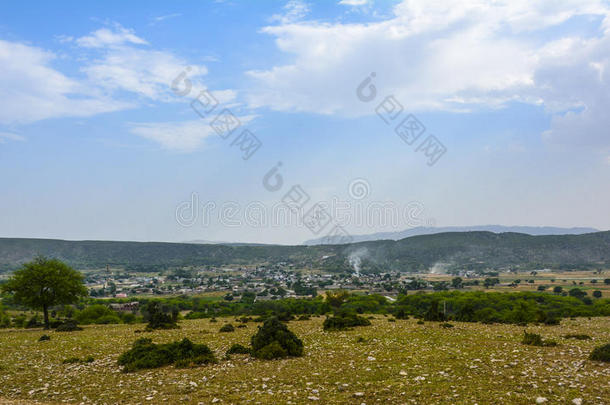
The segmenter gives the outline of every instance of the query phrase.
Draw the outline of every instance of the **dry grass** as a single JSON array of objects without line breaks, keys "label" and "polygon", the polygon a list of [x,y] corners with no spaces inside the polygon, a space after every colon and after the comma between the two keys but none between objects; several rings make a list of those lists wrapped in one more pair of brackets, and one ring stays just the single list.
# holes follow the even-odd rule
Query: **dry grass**
[{"label": "dry grass", "polygon": [[[604,404],[610,397],[610,365],[588,361],[587,357],[593,347],[610,341],[610,318],[564,320],[559,327],[537,326],[527,330],[558,341],[558,347],[533,347],[520,344],[524,328],[507,325],[488,325],[454,322],[454,329],[441,328],[438,323],[416,324],[415,320],[388,321],[379,315],[372,325],[345,332],[322,332],[322,318],[290,323],[289,327],[304,341],[306,353],[302,358],[272,361],[254,360],[245,355],[233,355],[231,360],[221,360],[219,364],[189,369],[164,368],[127,374],[122,373],[116,363],[117,358],[138,337],[152,337],[155,342],[167,342],[187,337],[194,342],[208,344],[220,359],[233,343],[247,344],[257,325],[252,323],[231,333],[219,333],[217,325],[206,320],[181,321],[181,329],[135,334],[143,325],[103,325],[86,327],[83,332],[63,333],[50,332],[51,342],[38,342],[42,330],[0,330],[0,402],[29,403],[35,402],[58,403],[206,403],[230,404],[245,403],[395,404],[402,403],[446,404],[534,404],[537,397],[546,397],[549,404],[561,403],[568,404],[575,398],[582,398],[584,404]],[[61,364],[68,357],[84,358],[90,355],[96,359],[91,364]],[[585,341],[562,339],[564,334],[588,334],[594,339]]]}]

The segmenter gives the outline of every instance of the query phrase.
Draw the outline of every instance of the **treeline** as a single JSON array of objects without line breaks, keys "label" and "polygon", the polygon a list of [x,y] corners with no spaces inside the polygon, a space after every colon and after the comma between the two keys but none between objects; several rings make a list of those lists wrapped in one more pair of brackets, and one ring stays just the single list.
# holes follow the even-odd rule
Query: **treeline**
[{"label": "treeline", "polygon": [[[573,289],[568,296],[539,292],[517,292],[511,293],[446,291],[430,293],[400,294],[394,303],[380,295],[361,295],[334,292],[313,298],[288,298],[273,300],[256,300],[253,293],[245,294],[238,300],[228,301],[210,297],[198,297],[182,296],[159,299],[139,299],[140,308],[146,308],[150,302],[158,302],[164,312],[175,314],[186,313],[182,318],[188,319],[211,318],[227,316],[256,316],[262,319],[272,316],[287,321],[301,315],[324,315],[336,313],[351,314],[387,314],[399,319],[413,317],[433,321],[451,320],[469,322],[523,324],[534,323],[557,324],[561,318],[610,316],[610,299],[597,298],[592,300],[583,290]],[[89,298],[74,306],[64,306],[52,311],[53,318],[72,318],[82,324],[123,323],[141,322],[143,318],[140,312],[113,311],[107,304],[134,301],[126,299],[99,300]],[[5,327],[13,326],[34,327],[39,325],[23,315],[12,318],[0,311],[1,324]]]}]

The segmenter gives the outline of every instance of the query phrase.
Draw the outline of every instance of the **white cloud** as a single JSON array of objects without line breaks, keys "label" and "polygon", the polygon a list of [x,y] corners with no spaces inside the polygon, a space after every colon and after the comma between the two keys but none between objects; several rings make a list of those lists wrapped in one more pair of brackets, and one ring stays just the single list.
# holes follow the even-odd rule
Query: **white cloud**
[{"label": "white cloud", "polygon": [[[253,107],[267,106],[282,111],[301,111],[325,114],[355,115],[374,114],[374,109],[384,96],[392,94],[410,111],[431,110],[466,111],[479,108],[499,108],[512,101],[540,104],[553,113],[578,108],[575,112],[555,116],[549,137],[556,138],[562,133],[599,132],[609,124],[603,109],[609,104],[608,65],[610,54],[610,11],[606,2],[596,0],[538,1],[518,0],[487,2],[476,0],[405,0],[395,7],[390,19],[365,23],[324,23],[313,21],[280,24],[263,28],[263,32],[273,36],[279,49],[288,55],[295,55],[290,63],[247,73],[256,83],[247,98]],[[376,73],[375,82],[379,96],[374,103],[362,103],[355,97],[356,86],[372,72]],[[587,18],[599,29],[594,38],[590,32],[563,34],[561,24],[576,17]]]},{"label": "white cloud", "polygon": [[55,69],[51,65],[56,56],[54,53],[35,47],[19,43],[0,40],[0,122],[8,124],[26,123],[49,118],[71,116],[86,116],[129,108],[131,103],[112,99],[101,94],[94,88],[85,83],[68,77]]},{"label": "white cloud", "polygon": [[[210,119],[197,119],[197,120],[177,122],[160,122],[134,123],[130,125],[129,131],[133,134],[155,142],[161,145],[162,148],[179,152],[191,152],[196,150],[202,146],[204,139],[210,136],[218,136],[214,130],[210,125]],[[240,122],[242,127],[255,117],[251,115],[237,116]],[[241,127],[234,131],[239,132]]]},{"label": "white cloud", "polygon": [[369,4],[369,0],[340,0],[339,3],[339,4],[343,5],[354,6],[362,6],[367,4],[368,2]]},{"label": "white cloud", "polygon": [[115,46],[127,44],[145,45],[149,43],[134,34],[133,30],[127,29],[119,25],[115,25],[114,30],[107,28],[103,28],[93,32],[89,35],[77,39],[76,42],[79,46],[91,48],[97,48],[109,46]]},{"label": "white cloud", "polygon": [[6,132],[0,132],[0,144],[5,143],[8,141],[25,141],[25,138],[21,136],[14,133]]},{"label": "white cloud", "polygon": [[[67,117],[84,117],[136,107],[150,101],[170,102],[182,100],[172,92],[173,81],[183,72],[187,73],[191,88],[191,94],[197,94],[206,87],[202,79],[208,72],[204,65],[190,63],[170,52],[152,49],[148,42],[138,36],[131,30],[115,25],[110,28],[103,28],[77,39],[64,36],[58,37],[60,43],[72,43],[77,45],[76,51],[82,51],[85,55],[76,54],[77,66],[84,73],[84,77],[69,77],[52,66],[57,57],[55,53],[33,46],[15,42],[0,40],[0,124],[23,124],[50,118]],[[227,89],[214,92],[222,102],[232,101],[236,95],[233,90]],[[179,87],[185,83],[180,80]]]},{"label": "white cloud", "polygon": [[159,144],[166,149],[182,152],[190,152],[200,147],[204,139],[214,133],[213,129],[209,125],[209,123],[202,120],[192,120],[194,121],[180,122],[146,123],[138,123],[132,124],[130,131],[131,133],[153,141]]},{"label": "white cloud", "polygon": [[271,21],[278,21],[283,24],[289,24],[294,23],[304,18],[308,14],[310,10],[309,5],[305,1],[299,0],[289,0],[283,7],[284,12],[281,14],[276,14],[271,17]]}]

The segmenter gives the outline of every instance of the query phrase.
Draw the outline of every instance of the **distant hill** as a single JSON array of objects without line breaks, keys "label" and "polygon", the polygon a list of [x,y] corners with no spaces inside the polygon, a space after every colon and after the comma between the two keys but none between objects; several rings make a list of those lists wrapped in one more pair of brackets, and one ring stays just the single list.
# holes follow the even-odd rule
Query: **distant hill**
[{"label": "distant hill", "polygon": [[410,272],[435,270],[450,271],[461,269],[477,271],[518,267],[524,269],[557,268],[565,269],[610,267],[610,231],[575,235],[549,235],[535,236],[519,233],[495,233],[483,231],[451,232],[409,237],[397,241],[387,240],[361,242],[348,245],[287,246],[279,245],[213,245],[185,243],[97,241],[69,241],[45,239],[30,239],[0,238],[0,271],[10,271],[39,254],[58,258],[79,269],[111,267],[123,267],[128,271],[145,271],[184,266],[227,265],[233,266],[285,262],[298,268],[312,267],[334,272],[352,272],[355,267],[364,272],[380,272],[391,270]]},{"label": "distant hill", "polygon": [[[531,235],[575,235],[598,232],[596,228],[580,227],[570,228],[548,227],[514,226],[492,225],[482,225],[478,226],[448,227],[417,227],[401,231],[393,232],[384,232],[361,235],[352,235],[352,243],[359,242],[381,240],[398,240],[414,236],[442,233],[451,232],[460,232],[483,231],[498,233],[505,233],[507,232],[520,233]],[[303,245],[317,245],[325,243],[328,238],[318,238],[305,241]]]}]

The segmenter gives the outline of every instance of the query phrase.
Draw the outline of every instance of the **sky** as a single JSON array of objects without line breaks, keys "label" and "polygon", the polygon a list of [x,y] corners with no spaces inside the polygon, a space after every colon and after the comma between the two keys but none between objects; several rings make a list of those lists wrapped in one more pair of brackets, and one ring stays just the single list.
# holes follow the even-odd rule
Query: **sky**
[{"label": "sky", "polygon": [[610,1],[449,0],[229,1],[6,2],[0,8],[0,237],[56,238],[77,240],[210,241],[297,244],[310,238],[401,230],[415,226],[513,225],[610,228]]}]

